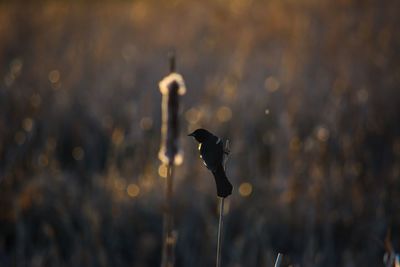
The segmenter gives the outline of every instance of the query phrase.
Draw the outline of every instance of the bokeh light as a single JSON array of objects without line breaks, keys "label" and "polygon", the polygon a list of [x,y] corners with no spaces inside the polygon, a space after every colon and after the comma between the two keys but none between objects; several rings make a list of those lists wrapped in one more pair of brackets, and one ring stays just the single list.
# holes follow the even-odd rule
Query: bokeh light
[{"label": "bokeh light", "polygon": [[227,175],[234,187],[233,194],[225,200],[222,260],[224,266],[272,266],[277,252],[285,254],[282,266],[380,266],[388,247],[398,254],[400,241],[400,125],[399,1],[391,0],[376,3],[352,0],[334,1],[229,0],[180,1],[128,0],[124,1],[80,1],[66,4],[62,1],[42,1],[38,4],[6,0],[0,7],[0,169],[0,266],[160,266],[167,169],[158,159],[161,137],[161,95],[157,84],[169,73],[168,53],[174,49],[176,56],[176,71],[183,75],[187,89],[179,103],[179,152],[175,159],[172,209],[176,238],[175,257],[177,266],[212,266],[215,262],[215,234],[218,227],[218,205],[214,177],[199,158],[198,143],[186,135],[199,127],[208,129],[222,139],[231,141],[231,152],[226,167]]},{"label": "bokeh light", "polygon": [[253,190],[253,188],[251,184],[247,182],[243,182],[245,183],[241,183],[239,187],[239,194],[244,197],[246,197],[250,196]]},{"label": "bokeh light", "polygon": [[134,184],[129,184],[127,188],[127,192],[129,196],[133,198],[138,196],[140,192],[140,189],[138,185]]}]

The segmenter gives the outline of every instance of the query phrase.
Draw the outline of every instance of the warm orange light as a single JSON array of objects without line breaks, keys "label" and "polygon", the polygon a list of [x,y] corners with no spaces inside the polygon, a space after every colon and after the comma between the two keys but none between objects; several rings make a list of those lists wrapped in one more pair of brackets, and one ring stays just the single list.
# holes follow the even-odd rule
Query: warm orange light
[{"label": "warm orange light", "polygon": [[320,141],[325,142],[328,140],[329,136],[329,130],[326,128],[322,126],[320,126],[317,130],[317,137]]},{"label": "warm orange light", "polygon": [[226,122],[230,120],[232,116],[232,112],[230,108],[225,106],[221,106],[217,111],[217,119],[221,122]]},{"label": "warm orange light", "polygon": [[251,184],[247,182],[242,183],[239,187],[239,194],[243,197],[247,197],[251,195],[253,188]]},{"label": "warm orange light", "polygon": [[124,133],[122,129],[118,128],[117,128],[113,131],[112,136],[112,142],[116,145],[120,145],[124,140]]},{"label": "warm orange light", "polygon": [[167,167],[163,164],[161,164],[158,169],[158,173],[160,177],[166,178],[167,176]]},{"label": "warm orange light", "polygon": [[138,196],[140,192],[140,187],[133,183],[129,185],[126,190],[127,190],[127,194],[131,197],[133,198]]},{"label": "warm orange light", "polygon": [[48,78],[51,83],[57,83],[60,79],[60,72],[57,70],[53,70],[49,72]]},{"label": "warm orange light", "polygon": [[185,117],[188,122],[192,124],[194,124],[198,123],[201,117],[201,113],[198,109],[194,108],[190,108],[189,110],[185,112]]},{"label": "warm orange light", "polygon": [[268,77],[265,81],[265,88],[270,92],[274,92],[278,90],[280,86],[280,84],[279,82],[275,77],[272,76]]},{"label": "warm orange light", "polygon": [[32,119],[28,117],[29,118],[25,118],[22,123],[22,125],[24,129],[26,132],[30,132],[32,130],[33,126],[33,121]]}]

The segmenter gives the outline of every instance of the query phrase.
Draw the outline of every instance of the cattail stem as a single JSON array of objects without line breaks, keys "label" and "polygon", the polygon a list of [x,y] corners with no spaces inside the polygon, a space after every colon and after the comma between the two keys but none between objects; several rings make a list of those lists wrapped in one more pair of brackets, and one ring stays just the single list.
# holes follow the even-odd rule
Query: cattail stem
[{"label": "cattail stem", "polygon": [[186,89],[183,78],[182,76],[175,72],[175,53],[169,53],[169,68],[170,74],[162,79],[159,84],[160,90],[162,94],[162,122],[161,133],[162,135],[159,156],[160,159],[167,168],[165,195],[165,199],[163,231],[163,243],[161,267],[174,267],[174,251],[176,240],[176,234],[173,229],[173,209],[172,205],[173,189],[173,173],[174,165],[179,165],[183,159],[179,152],[178,142],[179,130],[179,122],[178,118],[179,106],[179,97],[185,94]]},{"label": "cattail stem", "polygon": [[172,206],[173,184],[173,164],[167,164],[167,172],[165,194],[165,198],[166,200],[164,213],[163,246],[162,258],[162,262],[161,267],[170,267],[174,266],[174,257],[175,237],[173,231],[173,225]]},{"label": "cattail stem", "polygon": [[221,265],[221,258],[222,240],[223,221],[224,217],[224,199],[226,198],[220,198],[219,218],[218,232],[217,243],[217,250],[216,263],[216,267],[220,267]]},{"label": "cattail stem", "polygon": [[169,69],[170,73],[175,72],[176,60],[176,56],[174,51],[170,51],[169,56]]},{"label": "cattail stem", "polygon": [[282,254],[280,253],[278,253],[275,263],[274,267],[275,266],[276,267],[280,267],[282,260]]}]

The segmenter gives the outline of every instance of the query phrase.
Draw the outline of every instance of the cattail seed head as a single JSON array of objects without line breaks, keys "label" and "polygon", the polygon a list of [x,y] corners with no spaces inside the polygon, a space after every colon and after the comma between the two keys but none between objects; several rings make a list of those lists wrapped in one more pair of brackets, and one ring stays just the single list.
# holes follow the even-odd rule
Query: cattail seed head
[{"label": "cattail seed head", "polygon": [[162,162],[166,164],[181,164],[183,159],[182,155],[179,152],[178,144],[179,126],[178,114],[179,110],[179,96],[185,94],[186,90],[183,78],[180,74],[173,72],[160,81],[159,85],[160,91],[162,94],[162,124],[161,131],[162,137],[159,157]]}]

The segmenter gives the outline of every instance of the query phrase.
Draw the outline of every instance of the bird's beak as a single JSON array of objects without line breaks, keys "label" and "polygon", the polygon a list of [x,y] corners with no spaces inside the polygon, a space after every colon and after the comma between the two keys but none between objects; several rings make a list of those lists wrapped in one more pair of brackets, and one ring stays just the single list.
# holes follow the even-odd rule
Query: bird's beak
[{"label": "bird's beak", "polygon": [[187,135],[189,136],[193,136],[193,133],[189,134]]}]

